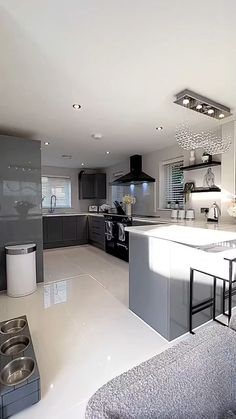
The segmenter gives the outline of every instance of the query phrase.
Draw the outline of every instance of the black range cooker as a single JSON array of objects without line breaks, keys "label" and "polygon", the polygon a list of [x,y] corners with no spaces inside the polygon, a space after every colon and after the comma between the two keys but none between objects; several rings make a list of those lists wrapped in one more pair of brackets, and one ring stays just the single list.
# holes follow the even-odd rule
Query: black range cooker
[{"label": "black range cooker", "polygon": [[125,227],[132,225],[132,218],[125,215],[108,215],[104,215],[105,221],[105,248],[106,252],[112,255],[120,258],[126,261],[130,260],[129,259],[129,233],[125,231]]}]

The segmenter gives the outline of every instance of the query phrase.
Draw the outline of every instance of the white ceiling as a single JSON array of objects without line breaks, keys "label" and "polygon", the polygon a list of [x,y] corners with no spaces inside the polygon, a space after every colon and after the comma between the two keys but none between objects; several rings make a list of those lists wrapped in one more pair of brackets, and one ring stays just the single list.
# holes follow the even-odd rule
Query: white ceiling
[{"label": "white ceiling", "polygon": [[[50,140],[50,146],[43,149],[43,164],[51,165],[79,167],[83,161],[90,167],[108,166],[133,153],[144,153],[173,144],[176,124],[187,119],[191,124],[213,124],[211,119],[173,104],[174,95],[183,88],[188,88],[236,110],[236,0],[37,0],[0,0],[0,49],[1,53],[0,64],[0,129],[2,133],[18,133],[27,137]],[[102,141],[96,141],[91,138],[92,133],[103,133]],[[81,103],[82,109],[78,111],[73,110],[72,103]],[[61,154],[72,154],[72,160],[63,161]],[[161,133],[154,129],[158,125],[163,125],[164,129]],[[108,156],[104,154],[108,150],[112,153]]]}]

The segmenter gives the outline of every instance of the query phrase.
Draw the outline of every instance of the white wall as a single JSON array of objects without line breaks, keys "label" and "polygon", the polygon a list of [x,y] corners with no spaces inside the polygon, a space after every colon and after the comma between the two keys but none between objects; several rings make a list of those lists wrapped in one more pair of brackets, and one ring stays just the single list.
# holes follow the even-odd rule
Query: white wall
[{"label": "white wall", "polygon": [[[140,214],[145,214],[147,215],[155,212],[155,208],[158,215],[159,211],[158,212],[159,205],[159,166],[162,161],[167,160],[183,155],[183,151],[177,145],[143,155],[143,171],[156,179],[155,184],[149,185],[148,189],[142,188],[142,185],[138,186],[135,186],[134,194],[137,198],[137,205],[135,205],[134,212]],[[109,204],[112,204],[112,188],[117,188],[117,195],[118,201],[120,196],[120,187],[112,187],[108,184],[114,180],[115,180],[114,174],[121,171],[125,174],[130,171],[129,159],[127,159],[122,162],[116,165],[109,167],[106,172],[107,174],[107,192],[108,200]],[[129,191],[129,187],[123,187],[124,193],[132,193]],[[166,213],[170,213],[169,211]]]},{"label": "white wall", "polygon": [[[186,204],[186,208],[192,208],[195,210],[196,218],[204,220],[205,216],[200,211],[200,207],[210,207],[216,201],[222,211],[222,218],[226,221],[232,221],[232,219],[227,213],[227,206],[229,202],[236,194],[236,123],[233,122],[222,125],[222,134],[225,135],[229,134],[233,140],[233,144],[228,152],[221,155],[213,156],[214,160],[222,161],[222,166],[211,167],[215,177],[215,184],[223,189],[221,193],[202,193],[192,194],[190,201]],[[184,157],[184,164],[189,166],[189,152],[182,149],[177,145],[159,150],[143,155],[143,171],[150,175],[156,179],[154,198],[155,200],[156,213],[166,217],[170,216],[170,211],[160,209],[160,204],[159,200],[160,192],[160,175],[159,170],[161,162],[173,159],[177,157]],[[129,171],[129,159],[127,159],[117,165],[109,167],[106,172],[108,184],[108,202],[111,203],[111,188],[108,183],[114,181],[114,173],[123,170],[124,174]],[[203,186],[203,179],[207,169],[202,169],[193,171],[185,172],[184,176],[186,181],[194,180],[196,186]],[[196,155],[196,162],[201,162],[201,157],[203,150],[197,150]]]},{"label": "white wall", "polygon": [[228,216],[227,209],[230,201],[235,198],[236,192],[236,132],[236,122],[232,122],[227,124],[223,125],[222,130],[223,135],[230,135],[233,141],[232,145],[229,151],[223,154],[222,157],[221,183],[222,187],[222,204],[221,202],[222,215],[225,219],[232,222],[232,217]]},{"label": "white wall", "polygon": [[[43,166],[42,169],[42,175],[59,176],[64,176],[69,177],[71,178],[72,208],[70,209],[66,209],[66,212],[87,212],[89,204],[90,205],[98,205],[101,203],[97,200],[79,200],[79,193],[78,176],[80,169],[75,169],[59,167],[47,166]],[[59,208],[57,212],[62,212]],[[44,210],[45,213],[48,210]]]}]

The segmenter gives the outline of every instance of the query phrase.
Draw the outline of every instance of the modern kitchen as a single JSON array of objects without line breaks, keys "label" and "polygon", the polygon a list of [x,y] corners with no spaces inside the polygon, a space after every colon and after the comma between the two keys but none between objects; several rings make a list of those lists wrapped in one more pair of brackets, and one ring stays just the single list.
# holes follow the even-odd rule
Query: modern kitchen
[{"label": "modern kitchen", "polygon": [[234,81],[236,32],[233,18],[236,5],[230,0],[225,8],[221,1],[196,4],[183,0],[178,5],[170,0],[119,4],[113,1],[43,2],[41,6],[36,2],[14,0],[7,5],[0,1],[4,36],[1,43],[3,53],[0,143],[0,418],[37,419],[44,415],[47,419],[172,418],[236,418],[236,285],[236,130]]}]

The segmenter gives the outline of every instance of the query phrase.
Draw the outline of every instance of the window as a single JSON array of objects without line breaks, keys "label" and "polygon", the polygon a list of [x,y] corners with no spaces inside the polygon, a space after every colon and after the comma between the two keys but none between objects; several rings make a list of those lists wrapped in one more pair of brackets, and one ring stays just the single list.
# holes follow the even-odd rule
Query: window
[{"label": "window", "polygon": [[71,179],[66,177],[42,176],[42,195],[43,199],[42,206],[44,208],[50,208],[50,200],[52,195],[56,195],[56,208],[71,208]]},{"label": "window", "polygon": [[181,169],[183,166],[183,159],[179,160],[176,160],[168,163],[164,163],[164,200],[164,208],[168,208],[167,204],[170,203],[172,208],[174,207],[174,204],[177,200],[179,203],[179,208],[183,208],[184,204],[183,183],[183,172]]}]

